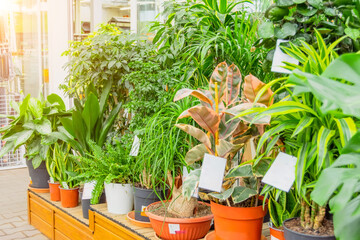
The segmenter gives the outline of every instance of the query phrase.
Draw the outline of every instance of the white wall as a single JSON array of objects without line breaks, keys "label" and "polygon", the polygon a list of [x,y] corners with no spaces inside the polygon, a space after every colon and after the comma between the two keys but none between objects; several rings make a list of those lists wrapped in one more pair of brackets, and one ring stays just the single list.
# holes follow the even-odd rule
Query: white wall
[{"label": "white wall", "polygon": [[71,29],[71,15],[72,11],[71,6],[69,0],[48,0],[48,22],[49,30],[48,28],[49,52],[49,93],[55,93],[59,95],[63,98],[66,105],[69,106],[69,99],[65,97],[62,91],[58,89],[58,86],[63,83],[67,74],[63,67],[68,60],[68,57],[61,55],[64,51],[68,49],[69,43],[71,39],[72,34]]}]

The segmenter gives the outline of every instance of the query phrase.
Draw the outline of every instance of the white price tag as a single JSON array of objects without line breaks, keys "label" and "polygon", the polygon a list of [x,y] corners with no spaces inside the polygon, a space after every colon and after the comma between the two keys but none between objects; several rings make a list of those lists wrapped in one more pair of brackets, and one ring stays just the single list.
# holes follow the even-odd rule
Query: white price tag
[{"label": "white price tag", "polygon": [[180,231],[180,225],[178,224],[168,224],[169,229],[169,233],[172,234],[177,234],[175,233]]},{"label": "white price tag", "polygon": [[299,61],[283,52],[280,47],[280,44],[284,42],[288,42],[289,41],[285,40],[278,39],[276,44],[276,48],[274,54],[271,71],[273,72],[290,74],[292,72],[282,67],[286,66],[285,65],[283,62],[293,63],[294,64],[298,65],[299,63]]},{"label": "white price tag", "polygon": [[200,176],[199,187],[202,188],[213,191],[220,192],[221,192],[224,173],[227,159],[218,157],[209,154],[205,154],[202,166],[202,168]]},{"label": "white price tag", "polygon": [[135,135],[134,139],[130,153],[130,156],[137,156],[139,151],[140,145],[140,139]]},{"label": "white price tag", "polygon": [[96,181],[92,181],[90,182],[86,182],[84,185],[82,197],[82,199],[91,199],[92,195],[92,192],[96,184]]},{"label": "white price tag", "polygon": [[288,192],[291,188],[295,180],[295,168],[297,160],[297,158],[295,157],[282,152],[280,152],[273,163],[270,168],[267,172],[262,180],[263,183],[270,185],[283,191]]},{"label": "white price tag", "polygon": [[50,183],[54,183],[54,180],[51,176],[49,180]]},{"label": "white price tag", "polygon": [[271,237],[270,240],[279,240],[279,239],[273,236],[269,236]]},{"label": "white price tag", "polygon": [[62,185],[64,189],[69,189],[69,188],[66,182],[62,182]]}]

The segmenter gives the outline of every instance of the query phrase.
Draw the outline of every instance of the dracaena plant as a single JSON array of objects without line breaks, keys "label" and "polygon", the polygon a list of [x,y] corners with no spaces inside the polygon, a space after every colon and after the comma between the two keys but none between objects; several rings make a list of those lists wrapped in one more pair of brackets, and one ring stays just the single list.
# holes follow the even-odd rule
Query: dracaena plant
[{"label": "dracaena plant", "polygon": [[[231,168],[232,165],[236,165],[238,153],[247,141],[261,134],[264,125],[268,122],[269,118],[265,117],[257,120],[252,126],[249,123],[253,120],[252,116],[248,116],[240,118],[233,118],[233,116],[254,106],[261,108],[265,108],[272,104],[272,93],[269,88],[255,104],[254,101],[257,93],[265,84],[252,75],[246,76],[242,92],[240,87],[242,80],[241,74],[237,66],[233,64],[229,66],[225,62],[218,64],[211,77],[209,83],[209,90],[199,90],[183,89],[178,91],[174,99],[176,101],[190,95],[196,97],[200,100],[200,104],[189,109],[182,113],[178,118],[192,117],[199,126],[205,130],[205,131],[193,126],[184,124],[177,124],[176,126],[200,141],[201,143],[188,151],[184,160],[190,165],[203,159],[204,154],[207,153],[227,159],[227,165],[225,173],[225,180],[223,186],[223,192],[219,193],[211,193],[203,197],[208,197],[217,202],[224,203],[228,205],[235,205],[241,203],[254,196],[253,204],[257,204],[257,198],[258,188],[256,184],[251,187],[237,185],[236,178],[241,177],[255,178],[258,169],[249,164],[245,164],[242,168]],[[201,169],[190,172],[190,176],[186,178],[182,192],[185,197],[189,199],[197,186]]]}]

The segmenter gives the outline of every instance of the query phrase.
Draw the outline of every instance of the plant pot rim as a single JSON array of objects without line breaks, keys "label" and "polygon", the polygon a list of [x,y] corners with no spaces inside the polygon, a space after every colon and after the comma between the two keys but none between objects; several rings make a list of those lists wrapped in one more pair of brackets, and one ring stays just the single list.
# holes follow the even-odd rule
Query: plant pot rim
[{"label": "plant pot rim", "polygon": [[273,226],[273,224],[270,220],[268,223],[269,228],[273,229],[277,231],[284,232],[284,229],[281,229]]},{"label": "plant pot rim", "polygon": [[60,189],[65,190],[78,190],[79,188],[80,187],[66,189],[61,187],[60,185],[59,187]]},{"label": "plant pot rim", "polygon": [[53,182],[55,183],[51,183],[50,180],[46,181],[50,184],[59,184],[60,186],[60,182],[58,181]]},{"label": "plant pot rim", "polygon": [[[147,206],[145,210],[146,215],[151,219],[152,219],[165,222],[166,223],[172,222],[181,224],[182,223],[191,223],[204,222],[212,220],[214,216],[212,213],[208,215],[202,217],[188,218],[175,218],[160,216],[148,211],[148,208],[153,205],[155,205],[162,202],[163,201],[157,201]],[[201,201],[198,201],[199,204],[210,206],[210,205]],[[168,202],[169,200],[168,201],[164,201],[164,202]]]},{"label": "plant pot rim", "polygon": [[298,234],[306,237],[310,237],[314,238],[315,237],[320,239],[323,238],[335,237],[335,235],[327,235],[325,236],[313,235],[302,233],[295,231],[292,230],[286,227],[285,223],[288,221],[295,219],[297,219],[300,217],[296,217],[288,219],[287,219],[283,222],[283,226],[284,230],[286,230],[295,234]]},{"label": "plant pot rim", "polygon": [[120,185],[128,185],[133,186],[133,183],[108,183],[104,182],[105,185],[109,185],[113,184]]},{"label": "plant pot rim", "polygon": [[[227,208],[242,209],[252,209],[259,208],[259,207],[263,208],[263,205],[258,206],[254,207],[240,207],[228,206],[216,203],[217,202],[211,201],[211,204],[213,204],[217,206],[227,207]],[[266,208],[268,204],[266,202],[265,206]]]}]

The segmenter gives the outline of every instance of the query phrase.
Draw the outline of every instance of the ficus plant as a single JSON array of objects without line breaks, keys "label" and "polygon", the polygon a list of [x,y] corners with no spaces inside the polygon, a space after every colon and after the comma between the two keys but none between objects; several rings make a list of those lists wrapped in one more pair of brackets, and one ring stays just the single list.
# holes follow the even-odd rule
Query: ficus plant
[{"label": "ficus plant", "polygon": [[[254,196],[254,205],[258,199],[257,195],[258,189],[251,189],[245,186],[237,185],[236,178],[245,177],[255,177],[255,173],[257,173],[261,164],[254,166],[246,163],[240,172],[238,168],[230,168],[234,165],[238,166],[239,151],[249,139],[258,136],[262,130],[261,124],[265,124],[269,121],[267,117],[258,120],[251,126],[252,117],[248,116],[244,118],[233,118],[233,116],[254,106],[265,108],[273,103],[271,99],[272,93],[269,89],[256,104],[253,102],[257,93],[265,84],[252,75],[246,76],[242,92],[241,88],[242,79],[240,71],[237,66],[233,64],[229,66],[224,62],[218,65],[210,78],[208,90],[197,90],[185,89],[179,90],[175,96],[174,101],[177,101],[188,96],[192,95],[200,100],[200,104],[188,109],[181,114],[178,118],[191,117],[204,131],[197,127],[184,124],[175,125],[201,142],[186,153],[185,161],[190,165],[202,160],[206,153],[227,159],[227,165],[225,173],[225,180],[223,184],[224,191],[221,193],[211,193],[207,196],[217,202],[229,205],[235,205],[241,203]],[[201,170],[198,169],[191,172],[185,180],[182,190],[182,196],[189,200],[197,187]],[[246,174],[242,174],[245,167]],[[255,127],[258,123],[260,128]],[[258,188],[257,183],[254,188]]]}]

